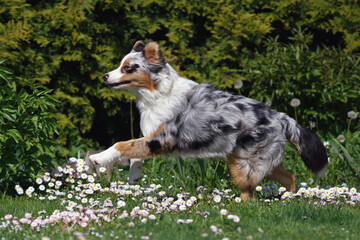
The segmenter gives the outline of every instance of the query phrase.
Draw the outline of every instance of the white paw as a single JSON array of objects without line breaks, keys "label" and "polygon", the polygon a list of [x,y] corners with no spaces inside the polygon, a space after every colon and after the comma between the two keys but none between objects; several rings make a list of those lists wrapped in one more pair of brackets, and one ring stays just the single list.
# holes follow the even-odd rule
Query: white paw
[{"label": "white paw", "polygon": [[114,162],[115,161],[121,161],[121,153],[115,149],[114,144],[113,146],[102,152],[97,154],[91,155],[90,154],[89,159],[93,162],[95,166],[99,165],[104,167]]}]

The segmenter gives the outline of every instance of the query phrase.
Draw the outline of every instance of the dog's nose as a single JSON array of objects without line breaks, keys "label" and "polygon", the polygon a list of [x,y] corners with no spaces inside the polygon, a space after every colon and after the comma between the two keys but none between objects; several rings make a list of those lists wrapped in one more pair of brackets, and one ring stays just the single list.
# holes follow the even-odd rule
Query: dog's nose
[{"label": "dog's nose", "polygon": [[109,74],[105,74],[103,77],[104,81],[106,82],[108,80],[109,76]]}]

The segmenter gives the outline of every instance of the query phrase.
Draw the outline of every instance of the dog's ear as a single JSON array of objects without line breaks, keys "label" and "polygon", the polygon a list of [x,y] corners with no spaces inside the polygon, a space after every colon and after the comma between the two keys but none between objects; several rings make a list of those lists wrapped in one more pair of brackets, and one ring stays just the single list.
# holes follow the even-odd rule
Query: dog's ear
[{"label": "dog's ear", "polygon": [[143,51],[143,50],[145,46],[145,44],[140,40],[138,41],[134,44],[134,45],[132,49],[132,52],[139,52]]},{"label": "dog's ear", "polygon": [[162,54],[159,44],[155,42],[151,42],[147,44],[146,45],[143,50],[144,58],[145,56],[146,60],[152,64],[159,65],[165,65],[166,62]]}]

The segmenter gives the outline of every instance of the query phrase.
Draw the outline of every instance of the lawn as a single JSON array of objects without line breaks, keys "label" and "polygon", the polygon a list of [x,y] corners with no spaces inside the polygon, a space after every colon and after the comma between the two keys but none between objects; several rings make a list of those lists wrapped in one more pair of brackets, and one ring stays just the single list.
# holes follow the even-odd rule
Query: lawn
[{"label": "lawn", "polygon": [[352,239],[358,239],[360,232],[360,198],[355,187],[343,184],[336,187],[316,187],[317,183],[322,181],[315,178],[312,184],[301,182],[304,178],[299,175],[297,193],[292,195],[273,183],[263,181],[257,189],[258,201],[240,202],[240,190],[233,185],[228,175],[226,166],[221,160],[203,161],[190,160],[185,162],[178,159],[155,159],[147,161],[144,166],[144,177],[140,180],[139,185],[131,186],[127,185],[128,167],[120,166],[113,169],[112,182],[108,183],[105,176],[94,176],[90,174],[84,174],[82,161],[73,158],[67,165],[48,174],[37,180],[39,185],[24,189],[18,185],[17,191],[23,196],[3,197],[0,201],[0,234],[3,239],[39,239],[48,237],[52,239],[201,239]]}]

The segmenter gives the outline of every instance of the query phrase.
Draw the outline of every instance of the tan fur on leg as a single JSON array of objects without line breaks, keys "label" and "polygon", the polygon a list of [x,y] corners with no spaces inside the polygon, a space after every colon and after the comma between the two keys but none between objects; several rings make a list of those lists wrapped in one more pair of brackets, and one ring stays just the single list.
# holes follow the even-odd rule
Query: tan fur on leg
[{"label": "tan fur on leg", "polygon": [[282,165],[280,165],[274,169],[270,175],[266,177],[269,180],[273,180],[278,182],[284,186],[288,191],[295,192],[295,176],[286,170],[284,168]]},{"label": "tan fur on leg", "polygon": [[234,182],[241,190],[241,197],[242,201],[252,200],[256,200],[256,195],[255,197],[254,191],[256,184],[261,180],[257,179],[257,175],[255,174],[249,174],[244,168],[243,170],[239,164],[241,160],[233,156],[230,156],[227,160],[228,165]]}]

